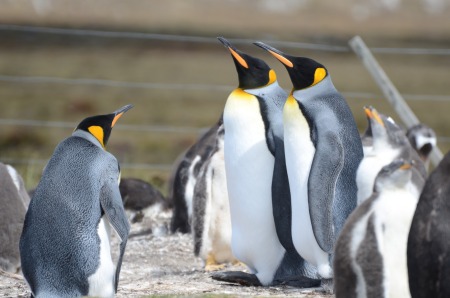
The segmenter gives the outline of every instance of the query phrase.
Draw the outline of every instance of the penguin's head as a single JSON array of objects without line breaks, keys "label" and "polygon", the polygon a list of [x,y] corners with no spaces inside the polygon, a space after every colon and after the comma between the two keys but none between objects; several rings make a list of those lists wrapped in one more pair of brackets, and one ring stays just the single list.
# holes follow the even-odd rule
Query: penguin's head
[{"label": "penguin's head", "polygon": [[432,150],[436,145],[437,142],[436,135],[433,129],[422,123],[420,123],[413,126],[408,129],[406,135],[413,148],[416,150],[423,161],[427,161],[428,157]]},{"label": "penguin's head", "polygon": [[285,66],[287,70],[293,85],[293,90],[301,90],[306,88],[311,87],[319,83],[323,80],[328,76],[328,72],[326,68],[321,64],[314,60],[306,57],[297,57],[288,55],[284,53],[279,50],[267,45],[262,42],[255,42],[254,44],[259,47],[267,51],[271,54],[277,59]]},{"label": "penguin's head", "polygon": [[218,39],[230,52],[234,61],[238,75],[239,83],[238,87],[244,90],[247,89],[254,89],[263,87],[269,85],[273,83],[277,80],[276,76],[275,71],[270,68],[263,60],[253,57],[240,51],[233,46],[229,41],[222,37],[218,37]]},{"label": "penguin's head", "polygon": [[132,105],[127,105],[112,113],[103,115],[92,116],[85,119],[80,122],[74,131],[81,130],[87,132],[94,136],[99,142],[103,148],[105,148],[110,136],[112,129],[119,118],[127,111],[133,107]]},{"label": "penguin's head", "polygon": [[392,118],[382,114],[378,112],[375,108],[369,106],[364,108],[367,117],[369,122],[369,126],[372,133],[373,141],[373,145],[375,150],[382,147],[389,146],[393,148],[403,147],[408,145],[408,142],[406,138],[405,134],[402,129],[398,126]]},{"label": "penguin's head", "polygon": [[393,189],[406,187],[406,184],[410,181],[412,174],[412,169],[415,161],[408,161],[401,159],[396,159],[389,164],[383,167],[379,172],[375,180],[374,187],[374,191],[379,193],[387,189]]}]

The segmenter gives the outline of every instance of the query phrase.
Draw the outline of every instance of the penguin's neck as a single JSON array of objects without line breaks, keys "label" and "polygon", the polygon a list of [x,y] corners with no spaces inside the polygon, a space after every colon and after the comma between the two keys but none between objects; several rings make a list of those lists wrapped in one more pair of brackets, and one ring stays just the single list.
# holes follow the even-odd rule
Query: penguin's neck
[{"label": "penguin's neck", "polygon": [[79,137],[87,140],[102,149],[104,149],[100,142],[99,142],[97,138],[96,138],[91,134],[90,133],[83,130],[78,129],[72,133],[72,136],[77,137]]}]

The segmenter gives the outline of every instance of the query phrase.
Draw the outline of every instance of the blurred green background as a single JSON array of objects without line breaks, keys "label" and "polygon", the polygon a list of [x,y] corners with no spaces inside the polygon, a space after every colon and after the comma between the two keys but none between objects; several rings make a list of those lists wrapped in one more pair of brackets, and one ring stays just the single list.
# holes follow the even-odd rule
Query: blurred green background
[{"label": "blurred green background", "polygon": [[[438,145],[444,153],[450,149],[450,118],[450,78],[450,5],[449,0],[368,1],[295,0],[198,0],[194,1],[118,0],[79,1],[49,0],[20,1],[0,1],[0,161],[13,164],[22,175],[29,190],[36,186],[43,167],[58,143],[70,134],[79,121],[88,116],[112,112],[123,105],[131,103],[135,106],[116,124],[107,148],[121,163],[123,177],[137,177],[153,183],[165,194],[172,165],[176,158],[193,143],[204,129],[215,123],[222,112],[227,96],[237,85],[237,75],[230,55],[215,37],[222,36],[233,41],[238,48],[265,61],[276,70],[281,85],[288,90],[292,87],[283,65],[253,45],[251,41],[262,40],[290,54],[313,58],[327,67],[336,86],[346,97],[361,131],[365,129],[366,122],[362,107],[369,104],[401,123],[362,63],[347,46],[348,40],[359,34],[373,51],[375,56],[420,120],[435,129],[439,137]],[[442,53],[410,54],[408,49],[443,49]],[[398,48],[400,53],[382,53],[379,48]],[[57,32],[43,28],[59,28],[77,30]],[[324,49],[308,48],[308,45],[324,45]],[[279,46],[277,42],[295,42]]]}]

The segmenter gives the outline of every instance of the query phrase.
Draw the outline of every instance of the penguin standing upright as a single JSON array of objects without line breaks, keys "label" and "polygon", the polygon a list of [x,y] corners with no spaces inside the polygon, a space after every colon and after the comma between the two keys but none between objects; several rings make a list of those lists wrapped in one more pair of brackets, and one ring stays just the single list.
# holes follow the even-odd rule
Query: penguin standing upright
[{"label": "penguin standing upright", "polygon": [[168,197],[173,205],[173,214],[171,219],[170,228],[171,233],[179,232],[182,233],[190,233],[193,209],[193,195],[195,184],[196,184],[200,169],[203,164],[210,156],[216,143],[217,131],[222,123],[222,115],[215,125],[214,125],[206,132],[184,153],[179,157],[175,163],[174,169],[171,175],[169,183],[169,193]]},{"label": "penguin standing upright", "polygon": [[284,106],[283,115],[285,154],[292,199],[292,237],[296,249],[305,260],[316,266],[323,280],[331,279],[333,275],[330,259],[333,254],[334,244],[347,217],[356,206],[356,170],[363,156],[361,140],[352,113],[345,100],[336,89],[326,68],[312,59],[287,55],[261,42],[257,42],[256,45],[267,51],[284,64],[291,78],[293,89]]},{"label": "penguin standing upright", "polygon": [[429,175],[418,202],[411,226],[408,239],[407,257],[410,293],[413,298],[429,298],[427,297],[439,298],[450,297],[450,285],[448,281],[450,280],[450,227],[449,223],[450,213],[450,207],[449,203],[450,195],[450,152],[448,152],[441,161],[434,171]]},{"label": "penguin standing upright", "polygon": [[248,266],[251,272],[255,274],[260,284],[265,285],[277,284],[291,280],[296,282],[298,286],[310,287],[318,284],[315,268],[305,262],[295,251],[290,233],[290,197],[283,146],[282,107],[287,96],[285,92],[278,84],[275,73],[264,61],[250,56],[238,50],[223,38],[218,38],[231,53],[239,78],[239,87],[230,94],[226,103],[223,116],[225,131],[224,144],[225,166],[230,205],[232,232],[232,250],[235,257]]},{"label": "penguin standing upright", "polygon": [[194,241],[194,252],[196,256],[200,256],[205,263],[205,270],[210,271],[222,268],[225,263],[235,262],[231,249],[231,225],[230,210],[226,180],[225,165],[223,148],[224,128],[222,123],[217,132],[216,146],[209,159],[203,163],[197,182],[194,189],[193,204],[192,229]]},{"label": "penguin standing upright", "polygon": [[0,250],[0,269],[10,272],[15,273],[19,272],[20,266],[19,241],[27,208],[30,200],[28,193],[26,191],[22,178],[16,170],[11,166],[6,164],[0,163]]},{"label": "penguin standing upright", "polygon": [[412,177],[412,164],[401,159],[392,162],[382,168],[376,178],[373,194],[353,211],[346,222],[336,243],[334,263],[334,286],[336,298],[364,298],[377,297],[405,298],[409,297],[407,264],[406,259],[407,240],[410,227],[418,199],[418,196],[409,190],[407,185]]},{"label": "penguin standing upright", "polygon": [[357,196],[359,204],[369,197],[372,193],[375,178],[382,167],[397,159],[414,160],[413,173],[413,178],[410,184],[411,188],[414,188],[417,196],[419,196],[425,181],[426,171],[423,163],[411,146],[402,129],[395,123],[393,119],[381,114],[373,107],[364,107],[365,113],[369,121],[369,126],[372,132],[372,142],[370,150],[366,150],[365,155],[357,170],[356,180],[358,188]]},{"label": "penguin standing upright", "polygon": [[[118,119],[133,106],[127,105],[110,114],[89,117],[81,121],[71,136],[63,141],[57,146],[44,171],[29,206],[26,216],[20,242],[20,250],[23,274],[31,289],[33,297],[76,297],[87,296],[112,297],[117,290],[121,265],[130,227],[123,205],[119,189],[120,169],[116,157],[104,150],[113,127]],[[110,242],[110,224],[121,239],[119,256],[116,265],[112,261]]]}]

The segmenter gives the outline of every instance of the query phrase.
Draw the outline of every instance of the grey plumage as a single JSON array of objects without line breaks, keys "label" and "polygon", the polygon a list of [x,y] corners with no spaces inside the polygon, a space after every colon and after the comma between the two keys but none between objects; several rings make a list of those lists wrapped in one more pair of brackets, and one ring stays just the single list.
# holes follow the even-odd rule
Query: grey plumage
[{"label": "grey plumage", "polygon": [[450,195],[450,152],[448,152],[436,168],[430,175],[426,182],[419,200],[413,219],[409,235],[407,253],[410,291],[413,298],[425,298],[432,297],[439,298],[450,297],[450,286],[448,282],[450,279],[450,225],[449,221],[450,215],[449,199]]},{"label": "grey plumage", "polygon": [[429,156],[435,146],[436,146],[437,140],[436,134],[432,128],[422,123],[419,123],[407,129],[406,135],[413,148],[415,149],[424,163],[426,168],[428,168],[429,162]]},{"label": "grey plumage", "polygon": [[28,194],[25,189],[23,181],[20,175],[12,166],[0,163],[0,244],[0,269],[14,273],[19,272],[20,266],[19,241],[27,208],[30,200]]},{"label": "grey plumage", "polygon": [[216,124],[214,125],[205,133],[184,153],[178,159],[174,164],[174,168],[169,181],[169,193],[168,198],[173,205],[173,213],[170,225],[170,231],[173,233],[177,232],[186,233],[191,233],[192,207],[192,195],[193,187],[198,176],[202,165],[209,157],[215,145],[215,138],[217,131],[223,120],[221,116]]},{"label": "grey plumage", "polygon": [[[58,144],[43,173],[29,206],[20,242],[20,248],[23,274],[35,297],[78,297],[92,294],[89,280],[104,264],[100,263],[111,257],[103,255],[102,247],[109,247],[109,243],[102,243],[108,239],[99,239],[101,218],[112,225],[121,240],[119,257],[116,264],[115,272],[102,272],[100,277],[106,279],[110,276],[111,280],[106,281],[113,295],[117,288],[122,260],[130,227],[123,206],[118,185],[120,174],[118,162],[113,155],[104,150],[111,129],[115,122],[131,106],[127,106],[111,114],[97,117],[102,118],[99,124],[95,117],[85,119],[70,137]],[[87,131],[93,126],[103,128],[103,133],[95,136]]]},{"label": "grey plumage", "polygon": [[403,252],[406,247],[406,240],[418,197],[409,191],[407,185],[412,175],[411,163],[403,160],[397,160],[382,168],[377,176],[373,194],[353,211],[346,222],[336,243],[334,263],[334,280],[335,294],[337,298],[368,297],[404,297],[408,291],[406,265],[406,257]]}]

